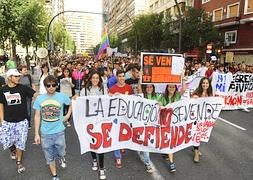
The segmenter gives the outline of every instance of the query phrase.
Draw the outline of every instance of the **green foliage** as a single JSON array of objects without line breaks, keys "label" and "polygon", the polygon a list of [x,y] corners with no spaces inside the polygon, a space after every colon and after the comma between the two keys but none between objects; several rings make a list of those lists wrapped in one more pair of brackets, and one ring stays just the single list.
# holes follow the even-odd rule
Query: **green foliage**
[{"label": "green foliage", "polygon": [[115,48],[115,47],[119,47],[121,42],[121,40],[117,35],[113,34],[111,35],[109,35],[110,47]]},{"label": "green foliage", "polygon": [[[189,51],[195,48],[202,50],[207,46],[205,45],[212,42],[218,46],[222,45],[222,38],[215,27],[213,23],[206,13],[205,14],[204,10],[189,8],[188,9],[185,13],[182,18],[182,38],[181,45],[182,43],[181,51],[184,52]],[[167,18],[164,22],[164,45],[168,48],[178,48],[178,40],[179,24],[179,20],[174,20],[171,18]]]},{"label": "green foliage", "polygon": [[[135,45],[136,37],[138,38],[137,45],[138,43],[138,50],[145,50],[158,51],[162,49],[166,49],[171,48],[178,49],[179,39],[179,19],[172,18],[170,15],[166,15],[164,18],[162,14],[150,14],[146,15],[141,15],[135,20],[131,30],[128,35],[128,39],[129,45],[132,49],[135,49]],[[204,49],[208,43],[212,43],[219,47],[222,45],[222,38],[220,34],[214,26],[213,22],[211,20],[203,10],[195,9],[189,7],[182,17],[182,29],[181,33],[182,37],[181,44],[181,52],[189,51],[195,48]]]},{"label": "green foliage", "polygon": [[30,46],[33,42],[36,46],[42,46],[42,44],[46,44],[46,29],[49,19],[43,7],[43,4],[38,1],[32,0],[27,4],[24,4],[22,10],[23,8],[23,10],[19,18],[19,29],[17,33],[17,37],[21,44],[26,47]]},{"label": "green foliage", "polygon": [[28,47],[33,43],[40,46],[45,43],[45,39],[46,27],[48,23],[48,17],[44,9],[43,5],[44,1],[42,0],[0,0],[0,35],[1,33],[0,42],[3,47],[4,46],[4,42],[9,39],[13,46],[13,54],[15,54],[15,47],[16,43],[21,43],[23,46]]},{"label": "green foliage", "polygon": [[142,15],[135,19],[134,22],[133,26],[130,32],[129,31],[129,36],[128,38],[129,44],[132,49],[136,49],[135,48],[136,39],[137,37],[138,49],[143,50],[156,50],[160,48],[160,45],[162,40],[163,28],[162,24],[163,18],[163,14],[149,14],[147,15]]}]

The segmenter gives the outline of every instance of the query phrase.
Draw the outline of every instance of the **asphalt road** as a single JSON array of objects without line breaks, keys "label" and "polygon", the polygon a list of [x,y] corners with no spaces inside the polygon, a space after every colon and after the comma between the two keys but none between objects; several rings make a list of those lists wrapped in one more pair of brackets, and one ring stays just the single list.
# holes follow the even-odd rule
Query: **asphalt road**
[{"label": "asphalt road", "polygon": [[[253,180],[253,118],[252,120],[253,111],[249,113],[238,111],[227,111],[222,113],[221,117],[226,120],[237,125],[236,127],[221,120],[219,120],[213,130],[209,143],[201,145],[201,151],[203,154],[200,164],[196,164],[192,162],[193,154],[190,148],[175,153],[175,161],[177,166],[177,170],[176,174],[171,174],[165,161],[160,154],[151,153],[151,159],[155,168],[155,172],[151,174],[146,172],[144,166],[136,152],[128,150],[123,157],[123,169],[115,169],[113,154],[108,152],[105,156],[105,162],[107,179],[118,180],[138,180],[142,179],[149,180],[191,180]],[[30,130],[29,137],[27,144],[27,150],[25,153],[24,161],[27,171],[23,174],[18,174],[16,170],[15,162],[10,159],[8,151],[0,150],[0,180],[42,180],[51,179],[48,168],[45,164],[43,153],[40,146],[33,145],[34,130]],[[80,156],[79,142],[73,126],[66,129],[67,157],[67,168],[62,170],[59,166],[58,174],[62,180],[92,180],[98,179],[98,173],[91,170],[91,157],[90,152]]]}]

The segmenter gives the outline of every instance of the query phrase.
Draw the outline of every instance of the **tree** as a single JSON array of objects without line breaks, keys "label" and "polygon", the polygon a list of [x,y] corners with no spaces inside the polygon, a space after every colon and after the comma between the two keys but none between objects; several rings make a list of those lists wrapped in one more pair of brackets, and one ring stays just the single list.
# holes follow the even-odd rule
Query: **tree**
[{"label": "tree", "polygon": [[1,0],[0,3],[0,20],[1,44],[3,48],[4,49],[5,49],[5,45],[4,42],[8,40],[9,40],[12,45],[12,53],[14,56],[15,58],[16,52],[16,33],[18,30],[19,25],[19,21],[18,20],[22,11],[22,4],[25,3],[21,0]]},{"label": "tree", "polygon": [[[220,34],[218,32],[210,18],[205,12],[205,11],[200,9],[196,9],[189,7],[187,11],[184,14],[182,18],[182,51],[184,52],[192,50],[195,48],[197,48],[201,50],[205,49],[207,44],[209,43],[213,43],[217,45],[218,46],[222,44],[222,38]],[[171,18],[166,18],[164,24],[164,41],[168,48],[172,47],[173,48],[177,48],[178,46],[178,36],[179,20],[177,19],[175,20]]]},{"label": "tree", "polygon": [[160,14],[154,14],[142,15],[135,19],[132,28],[129,33],[128,37],[128,41],[131,48],[135,50],[136,37],[137,39],[138,49],[141,50],[147,50],[152,51],[150,50],[156,51],[160,49],[160,45],[161,45],[163,31],[162,28],[163,15],[162,13]]},{"label": "tree", "polygon": [[121,43],[121,42],[120,38],[115,34],[111,34],[113,35],[109,35],[110,47],[115,48],[115,47],[119,47]]},{"label": "tree", "polygon": [[65,43],[65,39],[67,32],[66,28],[65,28],[63,23],[59,22],[55,22],[53,25],[53,31],[52,31],[54,43],[54,47],[56,47],[64,49]]},{"label": "tree", "polygon": [[44,9],[43,4],[39,1],[34,0],[30,0],[29,4],[23,5],[23,10],[19,18],[19,27],[17,33],[17,38],[21,44],[25,47],[26,47],[27,53],[28,55],[28,47],[32,45],[33,43],[36,47],[38,46],[42,46],[46,41],[46,27],[48,23],[49,19]]}]

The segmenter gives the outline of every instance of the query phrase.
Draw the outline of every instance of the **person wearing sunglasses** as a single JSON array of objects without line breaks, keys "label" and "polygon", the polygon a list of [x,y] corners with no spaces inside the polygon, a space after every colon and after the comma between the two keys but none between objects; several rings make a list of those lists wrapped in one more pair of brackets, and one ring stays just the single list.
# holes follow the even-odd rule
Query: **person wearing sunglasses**
[{"label": "person wearing sunglasses", "polygon": [[[70,118],[71,112],[71,101],[68,95],[60,92],[56,92],[57,85],[58,81],[56,77],[50,75],[45,78],[43,82],[46,89],[47,93],[38,96],[35,101],[33,107],[35,110],[34,125],[35,123],[35,136],[34,140],[37,145],[41,143],[45,158],[50,170],[54,180],[58,180],[59,178],[57,175],[56,164],[56,160],[58,160],[62,168],[66,168],[65,151],[66,147],[65,138],[65,128],[64,123]],[[68,113],[63,117],[63,109],[64,105],[69,105]]]},{"label": "person wearing sunglasses", "polygon": [[0,88],[0,144],[2,144],[4,149],[11,149],[11,159],[16,160],[17,170],[18,173],[21,173],[25,171],[25,168],[22,162],[23,153],[26,147],[26,143],[28,135],[28,121],[27,98],[32,98],[36,92],[30,87],[26,86],[19,83],[21,75],[17,69],[9,69],[6,73],[7,80],[7,84]]}]

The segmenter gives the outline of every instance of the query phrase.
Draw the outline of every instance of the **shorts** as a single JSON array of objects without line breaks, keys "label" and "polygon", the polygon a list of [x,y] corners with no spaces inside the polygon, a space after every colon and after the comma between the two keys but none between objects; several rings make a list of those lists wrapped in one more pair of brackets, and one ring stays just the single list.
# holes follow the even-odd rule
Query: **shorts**
[{"label": "shorts", "polygon": [[26,118],[25,120],[18,122],[11,122],[3,121],[2,123],[2,127],[0,127],[0,142],[3,146],[3,148],[4,150],[12,146],[13,145],[15,145],[17,149],[24,150],[25,150],[27,138],[28,136],[28,122]]},{"label": "shorts", "polygon": [[41,135],[41,140],[42,150],[43,150],[46,161],[47,164],[51,164],[54,161],[58,159],[60,159],[65,156],[66,152],[65,151],[66,147],[65,140],[65,135],[64,131],[62,132],[61,132],[53,134]]}]

